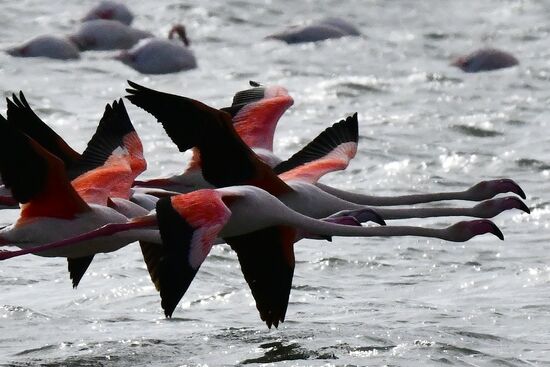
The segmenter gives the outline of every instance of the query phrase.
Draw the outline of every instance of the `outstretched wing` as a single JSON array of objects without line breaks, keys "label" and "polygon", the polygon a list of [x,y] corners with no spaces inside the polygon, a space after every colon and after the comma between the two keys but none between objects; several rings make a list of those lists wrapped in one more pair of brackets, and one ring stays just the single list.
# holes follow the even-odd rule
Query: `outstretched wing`
[{"label": "outstretched wing", "polygon": [[294,101],[285,88],[278,86],[259,86],[251,83],[253,88],[237,92],[234,96],[232,106],[227,108],[221,109],[231,114],[234,127],[238,134],[249,147],[254,148],[260,148],[273,151],[273,144],[275,129],[280,118],[285,111],[292,105]]},{"label": "outstretched wing", "polygon": [[230,114],[210,107],[196,100],[153,90],[129,81],[131,87],[126,90],[131,94],[126,97],[135,105],[142,108],[156,117],[162,124],[166,132],[182,152],[195,146],[200,151],[201,167],[204,178],[214,186],[219,187],[246,184],[251,184],[262,188],[275,195],[293,190],[276,176],[270,168],[258,158],[250,148],[242,141],[233,128]]},{"label": "outstretched wing", "polygon": [[354,157],[357,151],[358,137],[358,127],[357,112],[354,115],[338,122],[325,130],[301,150],[285,161],[276,166],[274,170],[284,181],[295,180],[300,180],[315,183],[325,174],[337,170],[345,169],[348,165],[350,160]]},{"label": "outstretched wing", "polygon": [[37,142],[48,151],[63,161],[68,170],[80,160],[80,154],[75,151],[32,110],[25,97],[23,92],[19,92],[19,97],[13,93],[12,100],[7,98],[7,117],[9,122],[13,124],[15,128],[19,130]]},{"label": "outstretched wing", "polygon": [[[161,305],[167,317],[171,317],[173,312],[190,285],[202,263],[210,251],[218,234],[230,217],[231,213],[221,199],[220,195],[213,190],[199,190],[191,193],[175,196],[171,198],[163,198],[158,201],[156,207],[158,224],[163,244],[162,249],[164,254],[160,257],[147,251],[146,261],[153,282],[160,291]],[[154,264],[154,260],[160,263]]]},{"label": "outstretched wing", "polygon": [[76,177],[83,173],[99,167],[103,166],[118,147],[126,150],[128,155],[127,159],[136,177],[146,169],[146,163],[143,157],[143,149],[142,144],[130,120],[122,100],[115,101],[111,105],[107,104],[104,113],[94,134],[88,143],[87,147],[83,153],[78,165],[71,173],[71,177]]},{"label": "outstretched wing", "polygon": [[291,288],[295,263],[293,245],[296,238],[296,232],[292,227],[277,226],[267,228],[240,236],[224,238],[237,254],[243,274],[250,288],[262,320],[266,322],[269,329],[272,325],[278,328],[279,322],[284,322]]},{"label": "outstretched wing", "polygon": [[82,200],[73,188],[68,180],[63,162],[58,158],[50,153],[33,140],[19,131],[5,119],[1,116],[0,121],[0,172],[4,183],[12,192],[13,197],[19,202],[23,204],[20,220],[43,216],[70,219],[77,214],[91,210],[89,206]]}]

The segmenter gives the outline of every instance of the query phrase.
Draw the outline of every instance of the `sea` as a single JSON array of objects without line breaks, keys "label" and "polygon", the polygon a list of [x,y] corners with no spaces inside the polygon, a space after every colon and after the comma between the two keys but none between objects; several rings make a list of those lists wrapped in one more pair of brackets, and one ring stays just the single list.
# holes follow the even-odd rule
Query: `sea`
[{"label": "sea", "polygon": [[[513,209],[494,217],[506,240],[485,234],[464,243],[414,237],[374,238],[334,238],[332,242],[303,240],[295,244],[296,269],[285,323],[269,330],[260,318],[234,252],[226,245],[215,246],[170,320],[165,317],[136,243],[113,253],[97,255],[77,290],[71,286],[65,259],[27,255],[0,263],[0,366],[222,366],[245,365],[290,366],[550,366],[550,112],[550,1],[540,0],[437,1],[433,0],[267,1],[134,0],[126,2],[136,16],[133,25],[164,38],[173,24],[184,23],[198,63],[196,70],[164,75],[146,76],[113,59],[114,51],[88,51],[74,62],[41,58],[14,58],[0,51],[0,92],[5,98],[22,90],[35,111],[74,148],[81,152],[97,126],[106,104],[125,96],[126,80],[200,100],[216,108],[230,105],[234,92],[248,88],[249,81],[285,86],[296,103],[280,119],[275,136],[275,153],[284,159],[296,152],[325,128],[356,111],[359,117],[359,149],[346,171],[330,173],[321,181],[339,188],[372,195],[391,195],[464,190],[483,179],[512,178],[524,189],[531,215]],[[83,15],[98,1],[40,0],[0,1],[0,46],[2,50],[42,34],[64,35],[76,31]],[[183,172],[190,154],[180,153],[154,118],[126,101],[129,114],[143,142],[148,166],[143,179]],[[359,27],[363,36],[292,45],[264,38],[271,33],[326,17],[340,17]],[[521,63],[517,67],[482,73],[465,73],[450,65],[454,58],[486,46],[513,53]],[[417,225],[440,228],[468,218],[444,217],[388,221],[388,225]],[[0,211],[0,226],[14,222],[19,214],[16,210]],[[451,201],[423,206],[472,207],[475,202]],[[3,115],[7,104],[1,101],[0,111]]]}]

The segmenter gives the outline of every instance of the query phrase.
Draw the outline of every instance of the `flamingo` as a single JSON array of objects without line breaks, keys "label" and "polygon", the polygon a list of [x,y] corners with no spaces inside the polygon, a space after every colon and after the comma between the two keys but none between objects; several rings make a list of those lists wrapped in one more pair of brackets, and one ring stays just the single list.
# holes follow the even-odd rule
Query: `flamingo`
[{"label": "flamingo", "polygon": [[190,43],[187,37],[184,25],[179,24],[172,27],[169,33],[168,40],[155,38],[149,38],[137,44],[129,50],[123,51],[114,58],[144,74],[164,74],[193,69],[197,67],[196,59],[193,53],[189,48]]},{"label": "flamingo", "polygon": [[360,36],[361,34],[359,30],[352,24],[340,18],[328,17],[304,26],[295,26],[283,31],[272,34],[266,37],[268,39],[275,39],[283,41],[290,44],[321,41],[328,39],[340,38],[346,36]]},{"label": "flamingo", "polygon": [[[279,119],[288,108],[293,105],[294,101],[283,86],[261,86],[257,83],[250,81],[252,88],[238,92],[234,95],[232,106],[220,109],[231,114],[233,126],[239,135],[254,151],[265,162],[272,166],[279,164],[281,160],[273,154],[273,140],[276,126]],[[158,188],[182,193],[212,186],[202,176],[199,152],[194,148],[190,164],[183,173],[163,178],[157,178],[145,180],[139,180],[135,182],[136,189],[140,192],[150,192],[150,188]]]},{"label": "flamingo", "polygon": [[[115,239],[126,244],[145,237],[157,241],[162,240],[162,246],[151,249],[146,258],[151,277],[160,294],[162,307],[167,317],[171,317],[177,305],[187,290],[213,245],[220,242],[215,239],[221,238],[233,247],[238,246],[248,251],[257,248],[264,249],[269,244],[277,243],[286,250],[280,253],[266,253],[272,256],[264,269],[271,273],[271,277],[281,274],[286,276],[273,283],[274,287],[266,288],[251,285],[258,280],[247,276],[256,273],[255,269],[242,269],[251,287],[261,319],[271,328],[284,321],[287,308],[294,265],[293,245],[298,229],[306,236],[317,237],[347,236],[360,237],[383,236],[415,236],[439,238],[449,241],[466,241],[477,235],[491,233],[503,240],[503,235],[494,223],[488,220],[479,220],[460,222],[446,228],[438,229],[406,226],[386,227],[366,227],[342,224],[314,219],[295,212],[269,193],[257,187],[245,185],[215,189],[204,189],[159,200],[154,213],[122,223],[108,224],[96,230],[49,244],[13,251],[0,252],[0,261],[30,253],[39,254],[45,251],[51,256],[64,256],[69,248],[75,251],[98,251],[87,244],[91,242],[99,244],[110,243]],[[0,230],[0,238],[3,243],[10,243],[9,230]],[[258,244],[258,236],[253,234],[260,232],[271,235],[261,238],[262,242]],[[255,268],[257,264],[249,263],[248,267]]]},{"label": "flamingo", "polygon": [[[0,230],[0,244],[16,244],[23,247],[27,247],[42,243],[61,240],[92,230],[109,223],[128,223],[129,219],[109,206],[90,204],[83,200],[68,180],[61,160],[47,151],[30,138],[19,131],[6,120],[0,118],[0,137],[2,141],[0,149],[0,171],[6,186],[12,190],[14,198],[22,203],[20,217],[15,223]],[[146,259],[155,254],[150,245],[161,241],[157,230],[144,230],[139,232],[139,236],[130,240],[122,240],[116,236],[103,238],[99,241],[85,241],[78,246],[65,249],[62,253],[46,253],[45,256],[63,256],[69,258],[69,269],[74,284],[78,282],[85,269],[89,264],[95,253],[113,251],[138,238],[142,243],[142,250]],[[148,218],[131,219],[130,223],[149,226],[155,223]],[[25,170],[20,167],[33,167],[33,170]],[[14,156],[7,156],[9,151]]]},{"label": "flamingo", "polygon": [[[7,108],[8,121],[19,130],[32,138],[48,151],[62,160],[65,166],[69,179],[75,181],[78,177],[77,186],[80,193],[87,189],[84,183],[89,180],[79,176],[104,165],[117,147],[123,148],[127,153],[125,159],[131,172],[123,184],[125,188],[119,187],[119,191],[110,191],[109,198],[128,198],[128,194],[132,181],[146,169],[146,162],[143,156],[143,149],[142,144],[130,120],[122,100],[114,101],[112,105],[107,105],[94,135],[90,140],[85,151],[81,154],[73,150],[62,138],[37,116],[30,106],[22,92],[17,97],[14,93],[11,100],[7,99],[8,110]],[[89,182],[91,192],[94,186],[98,186],[99,182]],[[104,197],[102,204],[106,205]],[[1,199],[8,199],[4,195]]]},{"label": "flamingo", "polygon": [[[357,147],[352,148],[351,144],[357,145],[358,135],[355,128],[350,125],[335,124],[327,129],[300,151],[284,162],[273,154],[273,140],[275,128],[280,117],[293,104],[293,100],[284,87],[278,86],[263,86],[251,80],[250,84],[253,88],[238,92],[234,97],[232,106],[220,109],[231,114],[234,128],[246,144],[265,162],[279,174],[309,162],[324,158],[326,154],[347,147],[348,161],[353,158]],[[512,192],[525,199],[525,195],[520,186],[511,179],[497,179],[480,182],[463,191],[427,193],[397,196],[378,196],[352,192],[335,188],[318,182],[313,182],[317,187],[328,193],[347,201],[362,205],[382,206],[407,205],[447,200],[483,201],[502,193]],[[164,178],[135,181],[136,190],[145,193],[150,192],[150,188],[155,188],[178,192],[187,192],[212,186],[204,179],[200,170],[200,154],[193,148],[193,156],[188,167],[183,173]],[[344,169],[347,165],[342,162],[337,168]]]},{"label": "flamingo", "polygon": [[[210,184],[219,187],[238,185],[253,185],[263,189],[278,198],[291,208],[309,216],[321,218],[343,209],[370,209],[351,203],[346,203],[321,191],[311,184],[301,182],[290,185],[277,176],[268,165],[256,157],[253,151],[241,140],[233,127],[230,114],[210,107],[198,101],[149,89],[129,81],[128,98],[132,103],[152,114],[161,122],[168,135],[176,144],[181,152],[195,147],[200,153],[202,175]],[[256,290],[276,288],[281,287],[273,277],[280,279],[291,279],[290,269],[283,265],[282,260],[278,260],[277,270],[267,271],[274,268],[273,259],[280,259],[289,251],[279,244],[271,244],[261,247],[241,246],[238,241],[231,246],[237,253],[243,273],[254,295]],[[244,235],[243,242],[262,242],[271,237],[284,236],[294,229],[280,226],[264,229]],[[445,213],[427,209],[386,209],[385,215],[401,218],[415,216],[444,215],[458,215],[454,207]],[[489,203],[490,215],[497,213],[515,207],[525,210],[529,209],[519,200],[515,198],[503,202]],[[484,207],[474,209],[476,215],[482,212],[488,213]],[[467,209],[467,216],[473,213]],[[349,119],[356,121],[356,116]]]},{"label": "flamingo", "polygon": [[9,55],[17,57],[44,57],[62,60],[69,60],[80,59],[80,54],[78,48],[69,38],[50,35],[41,35],[43,36],[38,36],[18,46],[12,47],[6,50]]},{"label": "flamingo", "polygon": [[101,19],[112,20],[117,21],[126,25],[130,25],[133,20],[133,15],[129,8],[125,4],[113,1],[108,0],[104,0],[97,5],[90,9],[86,14],[81,20],[84,22],[97,19]]},{"label": "flamingo", "polygon": [[467,55],[458,58],[450,64],[457,67],[466,72],[472,73],[477,72],[488,71],[511,67],[519,64],[518,59],[510,53],[500,50],[492,48],[482,48]]},{"label": "flamingo", "polygon": [[[254,153],[239,137],[232,125],[230,115],[223,111],[212,108],[192,99],[160,92],[129,82],[132,87],[126,90],[131,94],[127,98],[134,104],[154,115],[162,124],[165,130],[181,151],[194,147],[200,151],[202,175],[210,184],[219,187],[241,184],[254,184],[273,194],[296,211],[315,218],[322,218],[340,210],[365,208],[365,206],[346,201],[317,188],[313,183],[324,174],[335,169],[345,167],[355,153],[357,137],[357,115],[351,116],[334,126],[349,126],[351,137],[343,136],[344,144],[336,143],[327,150],[322,150],[322,140],[332,141],[321,133],[320,140],[314,140],[311,146],[305,148],[303,156],[294,157],[287,168],[294,167],[277,177],[271,168],[259,159]],[[525,204],[514,197],[485,202],[472,208],[429,208],[395,209],[375,208],[376,212],[386,219],[395,219],[415,217],[470,215],[488,218],[496,215],[502,211],[514,208],[529,212]],[[323,158],[308,160],[308,151],[320,151]],[[184,122],[179,121],[181,115],[189,120]],[[219,155],[220,149],[225,154]]]},{"label": "flamingo", "polygon": [[[8,99],[8,124],[13,128],[25,133],[29,136],[37,139],[47,150],[65,163],[65,171],[68,179],[72,179],[71,184],[78,196],[88,204],[107,206],[128,217],[143,215],[149,211],[128,201],[133,181],[146,167],[146,163],[143,157],[143,150],[141,142],[130,121],[122,101],[114,101],[112,105],[107,105],[96,131],[83,154],[77,153],[68,145],[32,111],[22,92],[18,96],[12,95],[13,102]],[[76,287],[92,260],[93,256],[85,258],[68,258],[69,270],[74,287]],[[11,190],[4,188],[9,194],[1,198],[11,200],[11,204],[17,205],[18,201],[11,197]],[[33,165],[37,163],[30,160],[21,163]]]},{"label": "flamingo", "polygon": [[104,50],[127,49],[131,48],[142,39],[154,36],[149,32],[133,28],[114,20],[97,19],[83,22],[78,31],[68,36],[68,37],[81,51],[92,50]]}]

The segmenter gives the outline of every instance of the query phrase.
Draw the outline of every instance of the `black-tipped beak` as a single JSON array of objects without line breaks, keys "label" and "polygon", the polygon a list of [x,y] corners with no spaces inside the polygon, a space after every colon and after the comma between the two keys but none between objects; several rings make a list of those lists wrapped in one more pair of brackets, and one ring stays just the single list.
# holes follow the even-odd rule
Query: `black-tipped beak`
[{"label": "black-tipped beak", "polygon": [[386,225],[386,224],[382,216],[379,215],[375,210],[368,208],[364,209],[361,209],[348,212],[347,215],[350,216],[354,217],[358,222],[363,223],[371,221],[380,225]]},{"label": "black-tipped beak", "polygon": [[374,217],[371,221],[372,221],[382,226],[385,226],[386,224],[386,222],[384,220],[378,213],[374,212],[375,216]]},{"label": "black-tipped beak", "polygon": [[526,199],[526,195],[522,189],[518,184],[513,181],[512,180],[513,187],[514,188],[510,191],[516,194],[522,198],[522,199]]},{"label": "black-tipped beak", "polygon": [[490,224],[491,228],[490,232],[500,239],[500,240],[504,240],[504,236],[500,229],[494,223],[489,221],[489,226]]},{"label": "black-tipped beak", "polygon": [[517,200],[518,204],[517,209],[524,211],[525,213],[530,214],[530,208],[522,201],[518,199]]}]

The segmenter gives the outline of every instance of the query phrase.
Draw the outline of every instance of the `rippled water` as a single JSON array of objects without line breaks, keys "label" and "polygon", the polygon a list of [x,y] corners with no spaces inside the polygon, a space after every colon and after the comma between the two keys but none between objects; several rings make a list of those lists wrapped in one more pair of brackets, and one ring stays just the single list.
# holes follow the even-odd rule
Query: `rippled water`
[{"label": "rippled water", "polygon": [[[193,97],[219,107],[229,104],[234,91],[246,88],[248,79],[287,86],[296,103],[281,120],[276,137],[276,151],[286,158],[328,125],[354,111],[360,113],[360,152],[346,172],[332,174],[323,180],[339,187],[376,194],[394,194],[463,189],[482,179],[513,177],[526,189],[531,216],[508,212],[494,219],[506,236],[505,242],[485,235],[464,244],[413,238],[385,239],[337,239],[332,243],[303,241],[296,245],[297,266],[286,322],[277,330],[268,330],[260,320],[233,253],[223,245],[215,248],[170,321],[165,319],[136,245],[114,253],[97,256],[77,291],[71,289],[64,259],[20,258],[0,263],[0,363],[7,365],[135,366],[218,365],[265,363],[296,365],[449,365],[496,366],[550,365],[550,258],[549,203],[550,145],[547,131],[550,71],[548,42],[550,3],[543,1],[326,1],[320,2],[190,1],[131,1],[136,16],[135,25],[165,35],[174,21],[186,24],[200,68],[195,71],[147,78],[110,59],[110,52],[89,52],[75,62],[12,58],[0,53],[0,89],[5,96],[22,89],[39,114],[77,148],[82,149],[95,128],[105,104],[123,95],[126,79]],[[95,1],[4,0],[0,5],[0,48],[5,48],[42,33],[66,34],[77,27],[77,20]],[[366,36],[293,46],[261,39],[282,27],[327,15],[342,16],[362,29]],[[145,144],[150,177],[181,171],[183,159],[152,118],[131,105],[128,110]],[[449,66],[450,58],[487,44],[513,52],[521,61],[520,67],[488,73],[465,74]],[[413,224],[443,226],[456,220],[444,218],[406,221]],[[9,223],[18,213],[0,212],[0,222]]]}]

